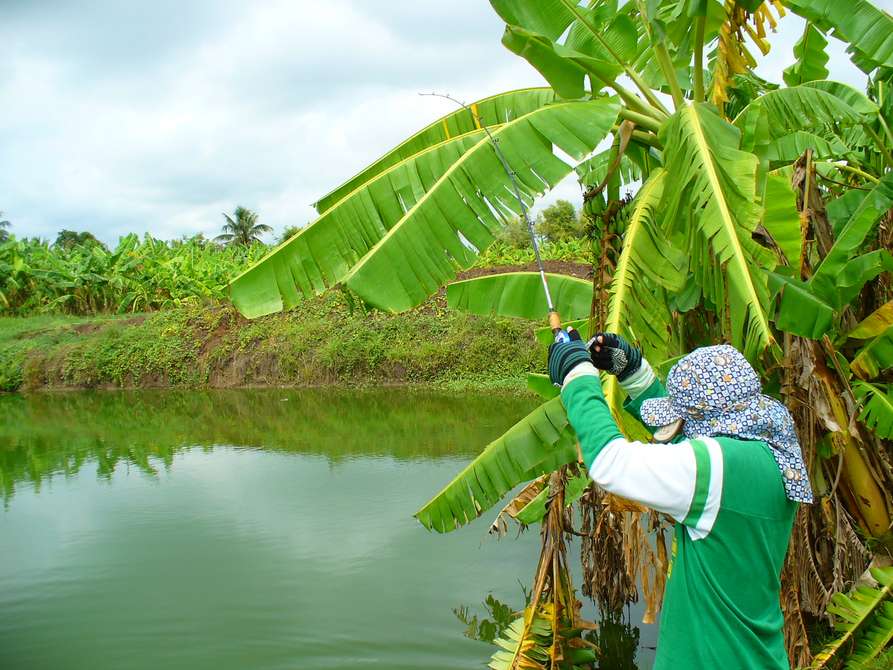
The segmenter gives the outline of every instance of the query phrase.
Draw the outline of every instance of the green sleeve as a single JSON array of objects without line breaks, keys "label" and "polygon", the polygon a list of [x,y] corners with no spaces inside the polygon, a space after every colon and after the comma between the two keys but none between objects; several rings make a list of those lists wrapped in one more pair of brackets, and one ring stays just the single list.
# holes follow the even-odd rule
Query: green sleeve
[{"label": "green sleeve", "polygon": [[634,399],[630,398],[624,403],[624,409],[644,425],[652,430],[658,428],[658,426],[650,426],[642,420],[640,412],[642,403],[648,399],[665,397],[668,395],[664,386],[656,377],[650,386],[638,396]]},{"label": "green sleeve", "polygon": [[563,387],[561,394],[562,400],[571,425],[577,434],[586,468],[590,470],[596,457],[606,444],[623,436],[615,422],[603,394],[600,378],[596,375],[587,375],[575,378]]}]

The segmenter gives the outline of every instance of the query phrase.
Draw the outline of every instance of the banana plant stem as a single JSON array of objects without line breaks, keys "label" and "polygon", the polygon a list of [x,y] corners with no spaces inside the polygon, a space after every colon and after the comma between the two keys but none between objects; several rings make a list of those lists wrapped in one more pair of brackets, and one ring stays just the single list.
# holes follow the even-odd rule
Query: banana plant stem
[{"label": "banana plant stem", "polygon": [[658,137],[653,133],[634,130],[630,138],[640,143],[646,144],[662,151],[663,146]]},{"label": "banana plant stem", "polygon": [[620,116],[625,119],[633,122],[637,125],[652,131],[655,133],[659,132],[661,125],[651,117],[638,113],[627,108],[622,108],[620,112]]},{"label": "banana plant stem", "polygon": [[637,5],[639,9],[639,17],[651,42],[653,48],[659,65],[670,88],[674,102],[675,108],[678,109],[684,104],[684,96],[678,83],[671,59],[665,44],[659,42],[655,42],[653,38],[646,7],[642,0],[637,0]]},{"label": "banana plant stem", "polygon": [[661,112],[640,99],[639,97],[615,81],[616,82],[605,82],[606,85],[614,90],[628,106],[633,108],[640,113],[652,119],[659,124],[666,120],[667,116]]},{"label": "banana plant stem", "polygon": [[854,174],[874,183],[879,183],[879,179],[872,175],[857,168],[844,164],[839,163],[832,161],[815,161],[817,163],[832,165],[841,170]]}]

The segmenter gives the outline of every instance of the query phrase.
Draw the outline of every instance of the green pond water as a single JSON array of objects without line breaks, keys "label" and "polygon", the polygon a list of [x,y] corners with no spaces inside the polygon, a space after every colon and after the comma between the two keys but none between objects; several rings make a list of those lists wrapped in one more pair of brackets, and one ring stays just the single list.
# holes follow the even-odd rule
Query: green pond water
[{"label": "green pond water", "polygon": [[[451,479],[471,457],[536,404],[526,398],[433,394],[391,389],[375,391],[263,391],[82,393],[0,397],[0,670],[169,670],[407,668],[483,668],[494,648],[466,637],[451,608],[468,604],[476,612],[488,593],[518,608],[536,563],[538,533],[496,541],[485,534],[492,515],[447,536],[426,532],[412,517],[413,512]],[[643,627],[637,667],[650,668],[654,635],[651,627]],[[629,652],[624,662],[603,667],[634,668]],[[636,640],[625,635],[618,644],[635,647]]]}]

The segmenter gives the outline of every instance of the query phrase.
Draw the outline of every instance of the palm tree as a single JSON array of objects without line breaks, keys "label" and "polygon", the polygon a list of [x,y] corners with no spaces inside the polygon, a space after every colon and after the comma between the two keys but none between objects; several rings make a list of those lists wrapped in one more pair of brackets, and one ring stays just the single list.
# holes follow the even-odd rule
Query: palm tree
[{"label": "palm tree", "polygon": [[223,213],[226,222],[221,230],[225,231],[214,240],[230,245],[238,245],[249,246],[260,241],[260,236],[265,233],[272,232],[272,228],[266,224],[257,224],[258,214],[242,206],[238,206],[231,217],[228,213]]},{"label": "palm tree", "polygon": [[4,229],[10,227],[11,223],[7,220],[2,220],[3,213],[4,212],[0,211],[0,242],[4,242],[8,239],[9,235],[8,231]]}]

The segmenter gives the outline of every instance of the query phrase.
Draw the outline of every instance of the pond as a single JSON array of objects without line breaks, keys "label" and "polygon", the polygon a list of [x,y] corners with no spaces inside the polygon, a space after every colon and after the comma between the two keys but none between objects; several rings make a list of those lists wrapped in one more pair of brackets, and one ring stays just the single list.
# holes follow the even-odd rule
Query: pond
[{"label": "pond", "polygon": [[[488,517],[449,535],[427,533],[411,514],[448,482],[472,456],[534,406],[535,400],[521,397],[450,395],[389,389],[355,392],[325,390],[84,393],[0,397],[0,619],[0,666],[3,670],[284,669],[388,668],[436,669],[484,667],[493,647],[467,638],[451,609],[467,604],[477,611],[488,593],[517,608],[535,566],[539,539],[536,531],[498,541],[487,536]],[[650,667],[652,653],[640,649],[639,668]]]}]

